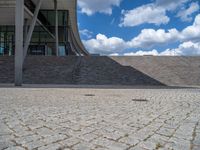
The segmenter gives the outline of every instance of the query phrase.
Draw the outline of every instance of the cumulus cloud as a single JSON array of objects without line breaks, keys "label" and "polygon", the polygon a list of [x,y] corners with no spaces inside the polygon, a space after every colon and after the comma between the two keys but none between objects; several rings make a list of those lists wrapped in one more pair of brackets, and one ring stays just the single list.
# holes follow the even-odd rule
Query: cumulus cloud
[{"label": "cumulus cloud", "polygon": [[177,17],[181,18],[182,21],[191,21],[192,19],[191,15],[199,10],[199,6],[198,2],[194,2],[190,4],[189,8],[187,8],[187,9],[183,7],[179,12],[178,11]]},{"label": "cumulus cloud", "polygon": [[195,43],[191,41],[186,41],[188,42],[185,42],[179,45],[179,47],[174,49],[167,49],[162,52],[159,52],[156,50],[155,49],[150,51],[146,51],[140,50],[135,52],[125,53],[122,55],[127,56],[142,56],[146,55],[161,56],[193,56],[200,55],[200,42],[197,42]]},{"label": "cumulus cloud", "polygon": [[[198,54],[200,38],[200,14],[195,17],[194,23],[190,26],[187,27],[181,31],[178,31],[176,28],[167,30],[161,29],[156,30],[152,29],[146,29],[142,30],[140,34],[129,41],[124,41],[123,39],[116,37],[108,37],[102,34],[98,34],[95,39],[92,39],[83,41],[86,47],[91,53],[110,54],[116,55],[116,54],[120,52],[120,53],[127,49],[139,49],[137,48],[145,49],[149,49],[159,45],[168,44],[172,43],[177,42],[183,43],[176,49],[170,49],[166,50],[162,53],[161,54],[164,55],[182,55],[180,54],[186,55],[187,50],[190,54]],[[125,55],[141,55],[145,54],[148,55],[160,55],[155,51],[157,50],[148,51],[150,52],[145,52],[141,50],[136,53],[128,53]],[[189,49],[187,46],[185,45],[189,45]]]},{"label": "cumulus cloud", "polygon": [[158,25],[163,24],[167,24],[169,21],[170,20],[169,17],[166,16],[166,10],[160,7],[156,7],[155,5],[151,4],[149,5],[144,5],[135,9],[128,11],[122,11],[123,19],[122,17],[120,26],[125,26],[125,27],[129,26],[134,27],[132,26],[137,26],[144,23],[154,24]]},{"label": "cumulus cloud", "polygon": [[117,37],[113,37],[109,38],[102,34],[98,34],[96,37],[96,39],[84,40],[83,42],[87,49],[92,53],[96,53],[109,54],[115,52],[119,52],[127,48],[127,46],[126,42],[122,39]]},{"label": "cumulus cloud", "polygon": [[189,55],[191,56],[200,55],[200,42],[196,42],[189,41],[185,42],[181,44],[180,44],[178,48],[169,50],[169,49],[163,52],[164,55],[167,51],[171,52],[170,51],[175,54],[178,55]]},{"label": "cumulus cloud", "polygon": [[194,25],[189,26],[184,29],[183,30],[181,34],[181,36],[182,40],[186,41],[187,40],[199,40],[200,38],[200,14],[198,14],[195,18],[195,20],[193,24]]},{"label": "cumulus cloud", "polygon": [[113,53],[108,56],[119,56],[119,53]]},{"label": "cumulus cloud", "polygon": [[91,15],[97,12],[98,12],[111,15],[112,13],[112,7],[115,6],[119,6],[121,1],[123,0],[78,0],[78,5],[80,8],[82,13],[84,13],[88,15]]},{"label": "cumulus cloud", "polygon": [[191,0],[156,0],[155,5],[159,7],[161,7],[169,11],[177,9],[177,8],[182,6],[187,2]]},{"label": "cumulus cloud", "polygon": [[81,30],[79,31],[81,35],[86,36],[84,37],[91,38],[92,36],[93,32],[90,31],[86,29]]},{"label": "cumulus cloud", "polygon": [[[123,10],[122,13],[121,22],[119,25],[119,26],[124,27],[132,27],[140,25],[145,23],[159,25],[163,24],[167,24],[170,20],[171,19],[167,16],[167,12],[169,11],[171,12],[179,8],[179,9],[184,7],[184,4],[190,1],[191,0],[156,0],[154,3],[146,4],[138,7],[131,10]],[[179,17],[183,20],[191,20],[191,14],[197,11],[198,7],[198,3],[192,3],[188,9],[182,9],[177,16]]]},{"label": "cumulus cloud", "polygon": [[156,56],[159,55],[158,51],[154,49],[155,50],[148,51],[144,51],[140,50],[135,52],[124,53],[124,56],[141,56],[148,55],[152,55]]},{"label": "cumulus cloud", "polygon": [[153,47],[155,45],[162,44],[166,44],[170,42],[175,41],[179,39],[179,32],[175,29],[171,29],[167,31],[166,31],[162,29],[157,30],[151,29],[145,29],[141,31],[141,32],[138,36],[134,38],[129,42],[127,43],[131,46],[129,47],[138,47],[142,48]]},{"label": "cumulus cloud", "polygon": [[190,41],[199,41],[200,37],[200,14],[198,14],[195,18],[193,25],[187,27],[181,31],[179,31],[176,29],[170,29],[167,31],[163,29],[153,30],[155,29],[146,29],[142,30],[140,34],[127,43],[131,48],[149,48],[153,47],[157,45],[163,44],[167,44],[179,41],[181,42]]}]

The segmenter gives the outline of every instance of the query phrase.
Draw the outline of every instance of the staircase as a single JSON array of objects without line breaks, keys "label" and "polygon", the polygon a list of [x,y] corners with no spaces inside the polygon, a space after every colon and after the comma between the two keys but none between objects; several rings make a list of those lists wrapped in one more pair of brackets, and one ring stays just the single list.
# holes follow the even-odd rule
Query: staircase
[{"label": "staircase", "polygon": [[[141,56],[127,57],[78,57],[74,56],[62,57],[48,56],[50,57],[40,56],[28,56],[25,61],[24,66],[23,73],[24,71],[23,81],[24,83],[33,84],[71,84],[104,85],[153,85],[184,86],[200,86],[200,57],[163,57],[147,56],[139,57]],[[0,83],[14,83],[14,57],[6,57],[2,56],[4,57],[0,57]]]}]

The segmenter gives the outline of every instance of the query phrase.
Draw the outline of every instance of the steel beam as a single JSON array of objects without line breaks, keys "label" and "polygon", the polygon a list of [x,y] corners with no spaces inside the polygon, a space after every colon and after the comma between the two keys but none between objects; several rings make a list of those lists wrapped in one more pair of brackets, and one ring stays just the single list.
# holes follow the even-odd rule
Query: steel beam
[{"label": "steel beam", "polygon": [[[42,28],[54,39],[55,39],[55,35],[54,35],[46,28],[44,24],[42,24],[42,22],[38,19],[37,18],[37,22],[40,26],[41,25]],[[32,13],[25,5],[25,12],[26,12],[32,17],[35,15],[33,14]]]},{"label": "steel beam", "polygon": [[58,9],[57,4],[58,6],[57,1],[58,0],[54,0],[55,12],[55,34],[56,40],[55,38],[56,42],[55,40],[56,44],[56,56],[60,55],[59,54],[59,41],[58,28]]},{"label": "steel beam", "polygon": [[34,31],[34,28],[36,24],[37,19],[41,5],[43,0],[38,0],[38,1],[34,14],[33,19],[32,19],[30,27],[25,41],[24,49],[23,60],[24,60],[27,54],[28,48],[30,44],[31,39],[33,31]]},{"label": "steel beam", "polygon": [[24,20],[24,42],[26,38],[27,37],[28,29],[28,19],[26,17]]}]

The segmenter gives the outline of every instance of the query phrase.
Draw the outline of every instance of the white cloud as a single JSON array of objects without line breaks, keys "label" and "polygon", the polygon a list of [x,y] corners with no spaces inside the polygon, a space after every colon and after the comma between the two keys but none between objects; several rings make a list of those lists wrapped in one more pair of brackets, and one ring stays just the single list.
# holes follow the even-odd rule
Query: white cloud
[{"label": "white cloud", "polygon": [[112,7],[115,6],[119,6],[121,1],[123,0],[78,0],[78,5],[80,8],[82,13],[84,13],[88,15],[91,15],[97,12],[98,12],[111,15],[112,13]]},{"label": "white cloud", "polygon": [[159,54],[157,50],[145,51],[139,50],[141,51],[127,53],[124,53],[124,56],[138,56],[151,55],[155,55],[153,56],[159,55]]},{"label": "white cloud", "polygon": [[177,17],[180,17],[182,21],[191,21],[192,19],[191,15],[199,10],[199,6],[198,2],[194,2],[190,4],[189,8],[187,8],[187,9],[183,7],[179,12],[178,11]]},{"label": "white cloud", "polygon": [[119,53],[113,53],[108,56],[119,56]]},{"label": "white cloud", "polygon": [[[122,13],[121,22],[119,25],[119,26],[128,27],[132,27],[147,23],[149,24],[153,24],[157,25],[166,24],[170,21],[170,19],[167,15],[167,12],[173,12],[179,8],[179,9],[184,7],[185,4],[191,0],[157,0],[153,3],[151,3],[140,6],[131,10],[123,10]],[[184,20],[184,19],[191,20],[191,14],[197,11],[198,5],[197,3],[192,3],[188,9],[180,11],[178,15],[177,16]]]},{"label": "white cloud", "polygon": [[94,53],[109,54],[122,51],[127,48],[127,46],[126,42],[122,39],[117,37],[113,37],[109,38],[102,34],[98,34],[96,37],[96,39],[92,39],[85,41],[83,41],[84,44],[88,50],[92,53]]},{"label": "white cloud", "polygon": [[200,14],[199,14],[195,17],[195,21],[194,21],[193,25],[189,26],[184,29],[183,30],[181,34],[182,41],[183,39],[184,41],[191,40],[199,40],[200,38]]},{"label": "white cloud", "polygon": [[183,6],[186,2],[191,1],[189,0],[156,0],[155,5],[159,7],[161,7],[169,11],[172,11],[178,8],[179,7]]},{"label": "white cloud", "polygon": [[144,5],[135,9],[128,11],[122,11],[123,16],[121,22],[120,26],[129,27],[127,26],[134,27],[132,26],[137,26],[144,23],[154,24],[158,25],[163,24],[167,24],[169,21],[170,20],[169,17],[166,16],[166,10],[160,7],[156,7],[155,5],[151,4],[149,5]]},{"label": "white cloud", "polygon": [[142,30],[140,34],[127,43],[128,44],[130,48],[150,48],[156,46],[156,45],[167,44],[179,41],[181,42],[190,41],[199,41],[200,37],[200,14],[198,14],[195,18],[193,25],[187,27],[181,31],[179,31],[174,28],[167,31],[163,29],[153,30],[155,29],[146,29]]},{"label": "white cloud", "polygon": [[[184,43],[178,47],[180,48],[174,49],[170,49],[166,50],[162,53],[160,54],[165,55],[179,55],[183,54],[185,55],[187,50],[188,52],[190,47],[192,49],[191,50],[190,54],[197,53],[198,48],[200,40],[200,14],[198,14],[195,19],[194,23],[190,26],[187,27],[181,31],[174,29],[167,30],[161,29],[156,30],[152,29],[146,29],[142,30],[140,34],[129,41],[124,41],[123,39],[116,37],[108,37],[102,34],[98,34],[95,39],[92,39],[83,41],[86,47],[91,53],[110,54],[122,52],[127,49],[134,49],[138,48],[145,49],[153,48],[154,46],[168,44],[176,42],[179,42]],[[150,55],[155,54],[156,56],[156,50],[155,50],[143,53],[143,51],[139,51],[135,54],[140,55],[138,54],[143,55],[143,54]],[[189,48],[186,49],[186,44],[191,44]],[[129,55],[133,55],[136,53],[132,53]],[[189,41],[190,43],[187,42]]]},{"label": "white cloud", "polygon": [[134,38],[129,42],[127,43],[131,46],[129,47],[136,47],[145,48],[149,47],[149,48],[159,44],[166,44],[170,42],[175,41],[179,39],[179,32],[175,29],[171,29],[167,31],[166,31],[162,29],[157,30],[151,29],[145,29],[141,31],[141,32],[138,36]]},{"label": "white cloud", "polygon": [[156,56],[177,56],[178,55],[175,50],[168,49],[164,51],[159,53],[156,49],[148,51],[141,50],[134,52],[125,53],[122,55],[127,56],[145,56],[149,55]]},{"label": "white cloud", "polygon": [[179,47],[175,49],[169,50],[167,51],[171,51],[173,52],[177,55],[188,55],[192,56],[196,55],[200,55],[200,42],[196,42],[189,41],[185,42],[179,45]]},{"label": "white cloud", "polygon": [[90,31],[86,29],[81,30],[79,31],[81,35],[86,36],[84,37],[91,38],[92,36],[93,32]]},{"label": "white cloud", "polygon": [[146,51],[140,50],[135,52],[125,53],[122,55],[127,56],[142,56],[146,55],[161,56],[195,56],[200,55],[200,42],[197,42],[195,43],[191,41],[186,41],[188,42],[185,42],[179,45],[179,47],[174,49],[167,49],[164,51],[159,53],[157,50]]}]

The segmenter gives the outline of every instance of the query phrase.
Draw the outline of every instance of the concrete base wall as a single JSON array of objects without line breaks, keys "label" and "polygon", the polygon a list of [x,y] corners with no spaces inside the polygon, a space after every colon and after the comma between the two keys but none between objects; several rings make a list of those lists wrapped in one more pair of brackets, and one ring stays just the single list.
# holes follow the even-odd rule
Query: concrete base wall
[{"label": "concrete base wall", "polygon": [[[156,85],[179,86],[200,86],[200,57],[161,57],[147,56],[141,57],[137,56],[133,57],[78,57],[74,56],[62,57],[56,57],[34,56],[30,56],[26,58],[23,71],[24,73],[23,79],[24,83],[35,84],[76,84],[99,85]],[[14,57],[0,57],[0,83],[14,83]]]}]

